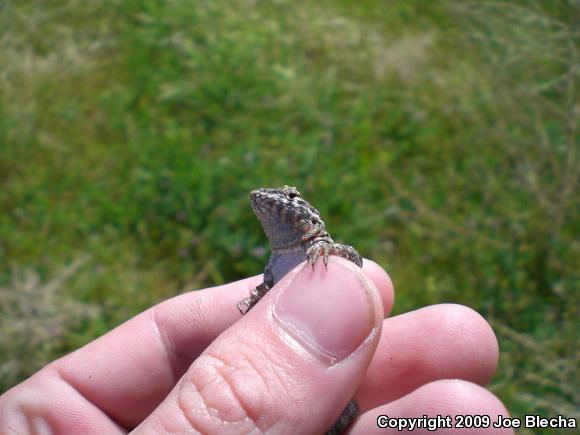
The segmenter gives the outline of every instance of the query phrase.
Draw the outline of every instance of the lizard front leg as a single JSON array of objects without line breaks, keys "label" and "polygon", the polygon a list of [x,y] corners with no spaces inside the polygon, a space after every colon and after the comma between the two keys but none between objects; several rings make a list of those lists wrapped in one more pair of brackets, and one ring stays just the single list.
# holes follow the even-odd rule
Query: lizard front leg
[{"label": "lizard front leg", "polygon": [[354,263],[360,267],[362,267],[362,258],[358,252],[352,246],[329,242],[323,240],[314,243],[307,249],[307,260],[314,268],[314,263],[322,256],[324,265],[326,266],[328,262],[328,258],[330,255],[334,255],[342,257]]}]

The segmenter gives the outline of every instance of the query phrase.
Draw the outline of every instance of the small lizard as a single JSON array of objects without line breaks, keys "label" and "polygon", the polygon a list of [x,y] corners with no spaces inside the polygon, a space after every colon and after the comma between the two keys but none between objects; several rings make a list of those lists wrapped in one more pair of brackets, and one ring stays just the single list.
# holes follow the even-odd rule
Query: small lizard
[{"label": "small lizard", "polygon": [[[278,188],[262,188],[254,190],[250,193],[251,206],[270,242],[271,248],[271,256],[265,269],[263,282],[250,292],[250,296],[239,302],[237,306],[241,313],[245,314],[278,282],[290,271],[299,264],[306,260],[313,266],[321,256],[326,268],[329,255],[335,255],[343,257],[362,267],[362,258],[352,246],[335,243],[327,231],[318,211],[301,197],[300,192],[294,187],[286,186]],[[327,434],[339,434],[345,431],[355,419],[358,413],[358,405],[352,399]]]}]

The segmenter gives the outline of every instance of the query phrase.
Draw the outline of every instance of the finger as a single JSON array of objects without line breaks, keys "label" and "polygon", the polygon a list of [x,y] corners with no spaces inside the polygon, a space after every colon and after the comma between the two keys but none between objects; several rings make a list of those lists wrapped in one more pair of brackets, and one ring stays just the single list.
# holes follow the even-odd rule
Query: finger
[{"label": "finger", "polygon": [[[217,288],[179,296],[139,315],[107,334],[73,353],[56,361],[0,397],[0,422],[19,428],[50,428],[56,433],[112,433],[111,428],[122,426],[126,428],[134,427],[160,403],[195,357],[205,349],[206,343],[216,337],[239,316],[234,307],[226,308],[232,304],[227,292],[243,294],[259,280],[259,276]],[[180,345],[174,347],[173,335],[177,336]],[[23,429],[13,433],[27,433]]]},{"label": "finger", "polygon": [[113,422],[101,411],[83,397],[73,388],[49,370],[38,373],[30,378],[24,383],[9,390],[0,397],[0,434],[84,434],[88,435],[115,434],[123,434],[127,432]]},{"label": "finger", "polygon": [[371,359],[379,337],[383,316],[381,299],[375,286],[357,266],[341,258],[331,257],[327,269],[318,264],[314,271],[307,265],[290,272],[250,313],[215,340],[195,362],[161,405],[135,432],[150,433],[169,427],[175,432],[198,431],[204,433],[243,433],[272,431],[278,433],[319,433],[329,428],[354,393]]},{"label": "finger", "polygon": [[391,278],[383,268],[375,262],[365,258],[363,262],[363,270],[368,277],[372,280],[380,294],[383,305],[383,310],[386,316],[391,312],[394,302],[394,287]]},{"label": "finger", "polygon": [[482,316],[473,310],[463,306],[452,304],[442,304],[420,309],[412,312],[386,319],[383,326],[383,332],[376,352],[358,392],[356,398],[362,409],[369,409],[402,397],[422,385],[440,379],[458,378],[484,385],[489,381],[495,372],[499,354],[497,341],[492,329]]},{"label": "finger", "polygon": [[[476,433],[513,434],[513,429],[493,428],[493,422],[497,422],[499,415],[506,419],[509,415],[503,404],[492,393],[477,385],[462,380],[440,380],[423,386],[400,399],[364,413],[354,424],[350,434],[369,434],[402,433],[395,427],[378,428],[377,421],[387,425],[389,420],[382,419],[378,421],[378,416],[388,416],[392,425],[408,424],[403,430],[408,431],[411,420],[400,419],[413,419],[416,425],[419,421],[426,423],[424,416],[435,417],[439,416],[443,418],[449,415],[449,419],[438,424],[437,434],[467,434]],[[460,427],[462,422],[470,425],[469,421],[488,427],[472,428]],[[424,427],[413,429],[413,433],[425,434],[434,432]],[[477,420],[468,420],[474,416],[480,416],[485,418]]]},{"label": "finger", "polygon": [[224,330],[240,317],[234,303],[260,282],[259,276],[223,286],[185,294],[164,302],[142,313],[82,348],[48,366],[45,370],[50,370],[123,427],[133,428],[156,408],[196,357]]},{"label": "finger", "polygon": [[[101,409],[114,420],[125,427],[134,427],[156,408],[191,364],[217,336],[241,317],[235,305],[262,281],[261,275],[226,285],[193,292],[170,299],[142,313],[77,351],[57,361],[50,366],[64,382],[68,383],[84,397]],[[389,311],[393,303],[393,288],[390,278],[375,262],[365,260],[365,268],[379,290],[384,305]],[[125,407],[127,403],[133,403],[130,408]]]}]

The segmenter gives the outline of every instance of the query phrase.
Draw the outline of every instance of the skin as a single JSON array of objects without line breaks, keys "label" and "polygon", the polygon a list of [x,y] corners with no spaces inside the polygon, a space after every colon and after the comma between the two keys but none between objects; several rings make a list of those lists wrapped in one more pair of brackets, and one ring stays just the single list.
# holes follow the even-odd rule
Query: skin
[{"label": "skin", "polygon": [[[28,379],[0,396],[0,433],[34,433],[49,429],[54,433],[125,433],[133,429],[138,433],[180,433],[200,431],[207,433],[319,433],[328,427],[353,395],[361,407],[361,414],[349,433],[386,433],[375,425],[376,415],[401,416],[487,414],[495,421],[498,415],[509,416],[503,404],[483,387],[494,374],[498,357],[498,345],[492,330],[481,316],[467,307],[449,304],[431,306],[384,320],[384,313],[390,313],[394,299],[393,285],[385,271],[372,261],[365,260],[363,270],[343,259],[330,257],[328,270],[300,265],[275,286],[243,319],[235,307],[236,302],[262,281],[260,275],[222,286],[181,295],[153,307],[78,350],[48,365]],[[279,324],[288,325],[280,308],[284,300],[290,312],[307,292],[320,291],[322,295],[340,285],[343,292],[353,291],[363,307],[369,307],[364,315],[348,306],[357,318],[327,310],[323,321],[352,323],[348,329],[359,332],[347,338],[352,346],[368,329],[370,333],[354,351],[340,355],[340,362],[334,363],[299,340],[292,340]],[[326,308],[309,304],[310,316]],[[322,343],[330,349],[338,344],[332,341]],[[291,291],[300,296],[287,299]]]}]

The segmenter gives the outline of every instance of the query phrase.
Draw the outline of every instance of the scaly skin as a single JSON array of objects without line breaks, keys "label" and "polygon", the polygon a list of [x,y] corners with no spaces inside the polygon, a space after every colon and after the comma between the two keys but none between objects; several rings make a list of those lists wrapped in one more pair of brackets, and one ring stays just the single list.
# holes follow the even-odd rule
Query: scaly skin
[{"label": "scaly skin", "polygon": [[[335,243],[328,233],[318,211],[302,198],[299,191],[294,187],[285,186],[278,188],[261,188],[250,192],[251,206],[270,242],[272,252],[264,273],[264,281],[250,292],[250,296],[245,298],[238,303],[237,307],[242,314],[246,314],[264,295],[292,269],[305,260],[309,262],[313,268],[318,259],[322,258],[324,265],[327,265],[329,255],[336,255],[347,259],[362,267],[362,258],[352,246]],[[358,411],[358,405],[352,399],[327,434],[337,435],[343,433],[357,417]]]}]

